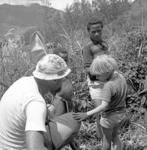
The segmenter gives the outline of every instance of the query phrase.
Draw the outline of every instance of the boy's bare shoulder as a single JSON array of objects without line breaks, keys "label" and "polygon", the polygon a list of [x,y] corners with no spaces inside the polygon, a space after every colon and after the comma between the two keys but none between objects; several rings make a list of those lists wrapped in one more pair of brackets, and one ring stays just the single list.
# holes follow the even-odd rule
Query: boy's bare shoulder
[{"label": "boy's bare shoulder", "polygon": [[88,44],[84,46],[84,49],[89,49],[93,44],[91,41],[87,43]]}]

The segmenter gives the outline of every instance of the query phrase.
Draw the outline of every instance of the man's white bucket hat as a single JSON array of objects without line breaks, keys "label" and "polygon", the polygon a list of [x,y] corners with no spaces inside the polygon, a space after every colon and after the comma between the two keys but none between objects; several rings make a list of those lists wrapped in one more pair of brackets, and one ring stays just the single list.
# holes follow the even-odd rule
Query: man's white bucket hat
[{"label": "man's white bucket hat", "polygon": [[71,71],[71,70],[67,65],[65,61],[59,56],[55,54],[48,54],[45,56],[37,63],[36,68],[33,73],[33,76],[39,79],[46,80],[54,80],[61,79],[67,76]]}]

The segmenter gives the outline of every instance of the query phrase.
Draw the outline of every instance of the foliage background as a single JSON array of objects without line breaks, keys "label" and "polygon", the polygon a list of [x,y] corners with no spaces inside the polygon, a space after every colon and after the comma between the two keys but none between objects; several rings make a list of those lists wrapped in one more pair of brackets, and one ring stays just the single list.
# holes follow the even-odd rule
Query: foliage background
[{"label": "foliage background", "polygon": [[[31,34],[38,29],[43,35],[44,43],[49,42],[52,50],[58,43],[64,47],[65,47],[68,53],[69,60],[69,64],[72,69],[71,79],[74,87],[74,95],[72,100],[74,105],[74,111],[86,111],[91,109],[92,107],[86,82],[86,75],[83,67],[82,48],[90,41],[86,29],[87,22],[91,17],[95,16],[104,21],[104,26],[103,37],[108,43],[110,52],[117,60],[120,70],[124,75],[126,77],[129,88],[129,92],[126,100],[128,113],[130,116],[130,120],[126,126],[122,131],[120,135],[123,142],[123,150],[136,150],[143,149],[143,145],[145,145],[147,140],[146,136],[147,120],[147,103],[145,95],[141,96],[139,94],[143,89],[147,87],[146,79],[147,69],[147,39],[146,10],[147,2],[144,0],[137,0],[131,3],[127,0],[94,0],[92,4],[85,0],[80,1],[75,1],[71,6],[66,8],[66,11],[57,13],[51,17],[51,12],[47,9],[45,10],[44,21],[45,24],[43,28],[32,28],[31,26],[26,28],[20,28],[16,27],[8,31],[5,35],[1,35],[0,42],[0,96],[2,96],[5,90],[16,80],[29,72],[35,65],[33,60],[34,58],[31,52]],[[96,125],[93,117],[83,122],[77,140],[83,150],[85,150],[102,142],[100,142],[96,135]]]}]

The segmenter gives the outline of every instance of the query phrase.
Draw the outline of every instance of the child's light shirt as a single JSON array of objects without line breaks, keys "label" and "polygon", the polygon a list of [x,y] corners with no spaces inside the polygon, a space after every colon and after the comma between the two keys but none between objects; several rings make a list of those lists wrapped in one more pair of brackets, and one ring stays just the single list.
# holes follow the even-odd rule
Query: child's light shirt
[{"label": "child's light shirt", "polygon": [[100,87],[102,87],[104,83],[97,81],[92,81],[88,78],[90,77],[87,78],[87,82],[89,89],[90,96],[92,100],[93,102],[94,100],[95,107],[98,107],[101,103],[101,98],[100,95],[101,97],[102,88]]}]

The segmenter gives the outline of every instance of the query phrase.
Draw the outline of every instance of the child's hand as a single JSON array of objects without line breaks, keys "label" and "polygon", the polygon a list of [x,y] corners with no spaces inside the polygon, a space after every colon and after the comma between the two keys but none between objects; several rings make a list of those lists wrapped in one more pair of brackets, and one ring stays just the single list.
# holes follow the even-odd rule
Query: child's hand
[{"label": "child's hand", "polygon": [[74,119],[79,121],[83,121],[83,120],[87,119],[88,116],[87,113],[74,113],[72,114]]}]

